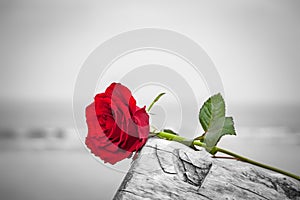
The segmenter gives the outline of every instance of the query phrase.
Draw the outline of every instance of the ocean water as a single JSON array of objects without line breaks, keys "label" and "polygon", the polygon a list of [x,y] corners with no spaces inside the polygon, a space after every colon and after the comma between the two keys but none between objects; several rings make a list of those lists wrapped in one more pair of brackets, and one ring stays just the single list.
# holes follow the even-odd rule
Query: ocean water
[{"label": "ocean water", "polygon": [[[1,115],[0,130],[0,199],[18,199],[22,200],[59,199],[71,200],[88,199],[111,199],[115,193],[125,175],[124,172],[116,171],[93,158],[80,141],[73,122],[72,111],[70,104],[31,104],[27,106],[0,106]],[[278,109],[278,107],[253,108],[237,107],[229,111],[234,117],[236,125],[237,136],[224,136],[218,146],[228,149],[250,158],[300,175],[300,158],[298,154],[300,150],[300,141],[299,108],[289,107]]]}]

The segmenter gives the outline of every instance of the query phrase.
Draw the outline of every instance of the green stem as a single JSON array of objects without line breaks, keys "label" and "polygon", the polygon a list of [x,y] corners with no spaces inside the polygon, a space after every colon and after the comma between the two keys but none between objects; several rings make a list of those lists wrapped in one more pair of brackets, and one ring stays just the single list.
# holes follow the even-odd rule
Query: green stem
[{"label": "green stem", "polygon": [[247,158],[232,152],[225,149],[220,148],[218,147],[214,147],[216,148],[216,152],[221,152],[228,155],[232,156],[236,158],[240,161],[241,161],[255,165],[260,167],[274,171],[288,176],[294,178],[298,180],[300,180],[300,177],[291,173],[287,172],[277,168],[261,163],[258,162]]},{"label": "green stem", "polygon": [[[218,152],[219,152],[232,156],[240,161],[242,161],[248,163],[267,169],[283,174],[296,179],[300,181],[300,177],[291,173],[287,172],[277,168],[260,163],[242,156],[227,150],[216,146],[212,148],[213,155]],[[188,141],[189,140],[185,138],[177,135],[165,132],[164,133],[163,131],[156,134],[157,137],[166,139],[179,142],[185,144],[184,141]],[[198,140],[194,140],[191,144],[206,148],[206,144]]]},{"label": "green stem", "polygon": [[161,131],[162,132],[157,133],[156,136],[160,138],[166,139],[174,141],[181,142],[188,139],[185,138],[174,134],[173,134]]}]

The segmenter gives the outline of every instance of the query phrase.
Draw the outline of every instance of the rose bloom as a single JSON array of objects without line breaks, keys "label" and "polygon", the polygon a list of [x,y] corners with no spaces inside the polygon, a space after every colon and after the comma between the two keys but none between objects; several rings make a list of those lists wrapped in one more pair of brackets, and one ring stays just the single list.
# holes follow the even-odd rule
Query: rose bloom
[{"label": "rose bloom", "polygon": [[114,164],[119,161],[131,157],[133,152],[141,149],[147,140],[149,132],[149,116],[144,107],[140,108],[136,105],[136,101],[128,88],[118,83],[112,83],[106,90],[104,93],[97,94],[94,99],[94,102],[87,106],[86,111],[86,120],[88,128],[88,132],[85,143],[94,155],[98,156],[106,163]]}]

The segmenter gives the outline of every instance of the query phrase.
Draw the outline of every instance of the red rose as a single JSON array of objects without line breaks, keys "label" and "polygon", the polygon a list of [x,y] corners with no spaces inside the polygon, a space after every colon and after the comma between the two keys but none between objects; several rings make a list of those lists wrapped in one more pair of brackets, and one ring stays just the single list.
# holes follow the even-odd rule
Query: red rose
[{"label": "red rose", "polygon": [[99,157],[106,162],[113,164],[123,159],[131,157],[133,151],[137,151],[143,147],[147,140],[149,132],[149,116],[145,110],[145,105],[142,109],[136,106],[136,101],[128,88],[118,83],[113,83],[106,89],[105,93],[101,93],[96,95],[93,103],[86,108],[86,119],[88,127],[88,134],[85,143],[92,153]]}]

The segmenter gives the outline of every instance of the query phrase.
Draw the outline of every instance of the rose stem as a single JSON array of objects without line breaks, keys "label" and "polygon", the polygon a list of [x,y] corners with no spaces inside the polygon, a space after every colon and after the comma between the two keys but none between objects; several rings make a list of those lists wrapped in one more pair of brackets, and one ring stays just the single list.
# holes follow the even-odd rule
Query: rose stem
[{"label": "rose stem", "polygon": [[[238,160],[241,161],[255,165],[263,168],[277,172],[288,176],[294,178],[298,180],[300,180],[300,177],[296,175],[282,170],[265,164],[260,163],[242,156],[232,152],[225,149],[214,146],[211,151],[210,153],[214,155],[218,152],[219,152],[232,156]],[[188,141],[186,138],[162,131],[163,132],[156,133],[156,135],[157,137],[166,139],[179,142]],[[194,140],[192,144],[195,145],[206,148],[206,144],[198,140]]]},{"label": "rose stem", "polygon": [[237,158],[233,157],[221,156],[217,156],[213,155],[212,158],[223,159],[228,159],[239,160]]}]

